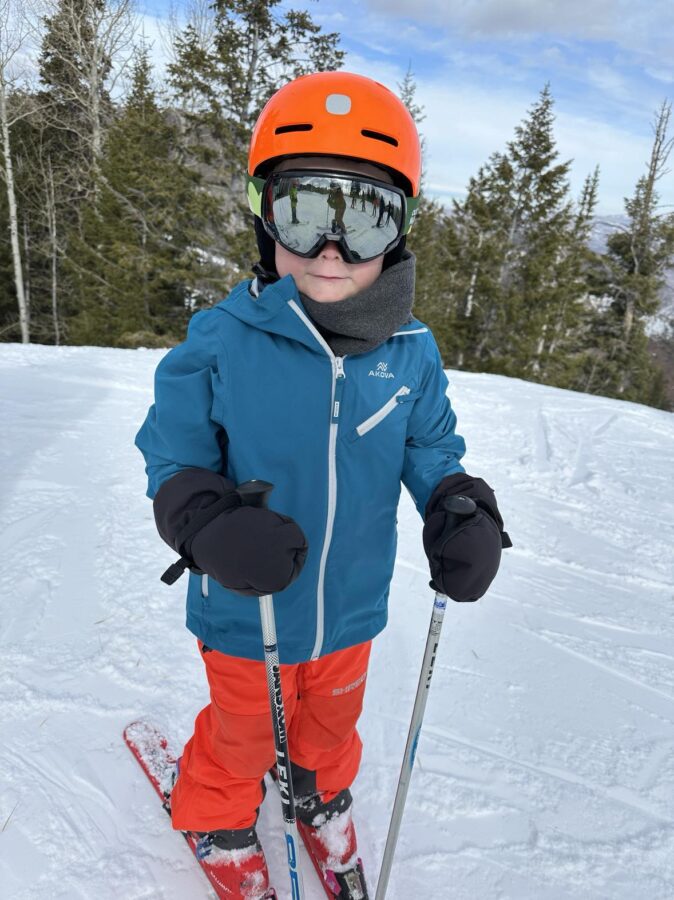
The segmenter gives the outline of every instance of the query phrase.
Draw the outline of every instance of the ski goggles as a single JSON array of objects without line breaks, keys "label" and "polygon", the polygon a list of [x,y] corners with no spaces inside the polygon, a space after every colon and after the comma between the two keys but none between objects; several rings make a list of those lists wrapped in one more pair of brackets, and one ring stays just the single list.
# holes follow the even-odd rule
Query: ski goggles
[{"label": "ski goggles", "polygon": [[404,191],[387,183],[356,174],[305,169],[275,173],[265,179],[247,176],[247,192],[250,209],[260,218],[267,233],[287,250],[302,257],[316,258],[328,241],[336,243],[347,263],[362,263],[375,258],[394,248],[402,236],[410,231],[420,199],[407,197]]}]

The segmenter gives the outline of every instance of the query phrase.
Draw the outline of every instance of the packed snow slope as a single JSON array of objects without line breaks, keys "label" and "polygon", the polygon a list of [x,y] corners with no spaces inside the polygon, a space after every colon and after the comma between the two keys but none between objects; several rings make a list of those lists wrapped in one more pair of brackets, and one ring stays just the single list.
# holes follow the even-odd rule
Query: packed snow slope
[{"label": "packed snow slope", "polygon": [[[674,898],[674,416],[653,409],[492,376],[450,372],[450,394],[468,445],[467,469],[494,484],[513,545],[488,596],[476,604],[449,605],[388,896],[394,900],[665,900]],[[163,352],[0,345],[0,451],[2,562],[0,569],[0,895],[7,900],[140,900],[181,900],[211,896],[207,883],[120,737],[126,723],[143,716],[158,724],[179,750],[208,694],[194,639],[184,628],[184,580],[169,589],[158,577],[174,556],[156,535],[141,458],[132,441],[151,401],[153,371]],[[375,644],[361,731],[366,749],[354,791],[361,849],[371,888],[376,882],[433,600],[421,539],[421,522],[404,490],[399,515],[399,556],[391,591],[390,624]],[[259,825],[279,897],[289,898],[278,796],[269,790]],[[304,866],[309,899],[324,897],[312,871]]]}]

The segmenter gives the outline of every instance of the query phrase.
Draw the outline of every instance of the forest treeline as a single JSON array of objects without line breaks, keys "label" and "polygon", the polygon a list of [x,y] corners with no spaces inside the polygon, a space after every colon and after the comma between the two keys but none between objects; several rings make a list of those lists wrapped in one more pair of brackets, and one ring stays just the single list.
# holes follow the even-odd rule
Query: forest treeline
[{"label": "forest treeline", "polygon": [[[167,30],[169,62],[161,76],[156,73],[129,0],[48,0],[40,16],[26,16],[24,4],[1,0],[0,15],[0,341],[162,348],[182,340],[191,313],[220,301],[257,259],[252,224],[244,193],[247,147],[253,124],[266,100],[283,83],[303,73],[342,67],[339,33],[324,33],[307,12],[280,11],[279,0],[193,0],[186,23]],[[569,183],[571,161],[560,159],[554,136],[554,98],[545,85],[505,146],[484,162],[450,209],[425,196],[408,244],[418,257],[416,315],[434,328],[445,366],[515,376],[552,385],[670,408],[663,371],[650,348],[644,325],[659,307],[665,274],[674,257],[674,215],[662,212],[657,191],[671,150],[669,102],[654,113],[652,152],[602,253],[589,249],[600,178],[599,168],[587,175],[581,194],[574,198]],[[397,88],[423,132],[423,109],[417,104],[415,79],[410,70]],[[29,77],[20,68],[32,51]]]}]

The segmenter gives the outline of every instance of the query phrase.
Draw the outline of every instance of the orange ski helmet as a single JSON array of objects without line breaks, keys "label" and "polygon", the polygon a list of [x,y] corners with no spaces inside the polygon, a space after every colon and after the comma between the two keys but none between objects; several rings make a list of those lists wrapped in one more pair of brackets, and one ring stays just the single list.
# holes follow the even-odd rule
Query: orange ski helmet
[{"label": "orange ski helmet", "polygon": [[249,151],[248,176],[259,175],[270,168],[267,164],[285,157],[313,155],[349,157],[377,164],[404,178],[406,184],[400,184],[408,195],[415,198],[419,194],[421,171],[420,143],[416,127],[411,115],[401,100],[385,86],[367,77],[343,71],[328,71],[302,76],[285,85],[272,96],[263,109],[254,128]]}]

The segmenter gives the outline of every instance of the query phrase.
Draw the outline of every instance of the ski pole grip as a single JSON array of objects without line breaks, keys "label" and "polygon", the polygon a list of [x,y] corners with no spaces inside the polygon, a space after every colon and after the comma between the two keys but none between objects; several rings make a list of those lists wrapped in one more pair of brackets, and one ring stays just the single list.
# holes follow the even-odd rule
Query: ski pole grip
[{"label": "ski pole grip", "polygon": [[253,479],[239,485],[235,489],[241,500],[242,505],[260,508],[267,508],[269,495],[274,488],[274,484],[261,480]]},{"label": "ski pole grip", "polygon": [[477,506],[475,502],[472,498],[461,495],[452,495],[444,499],[443,504],[444,511],[448,514],[446,519],[445,534],[447,534],[461,523],[462,519],[472,515],[476,512]]}]

